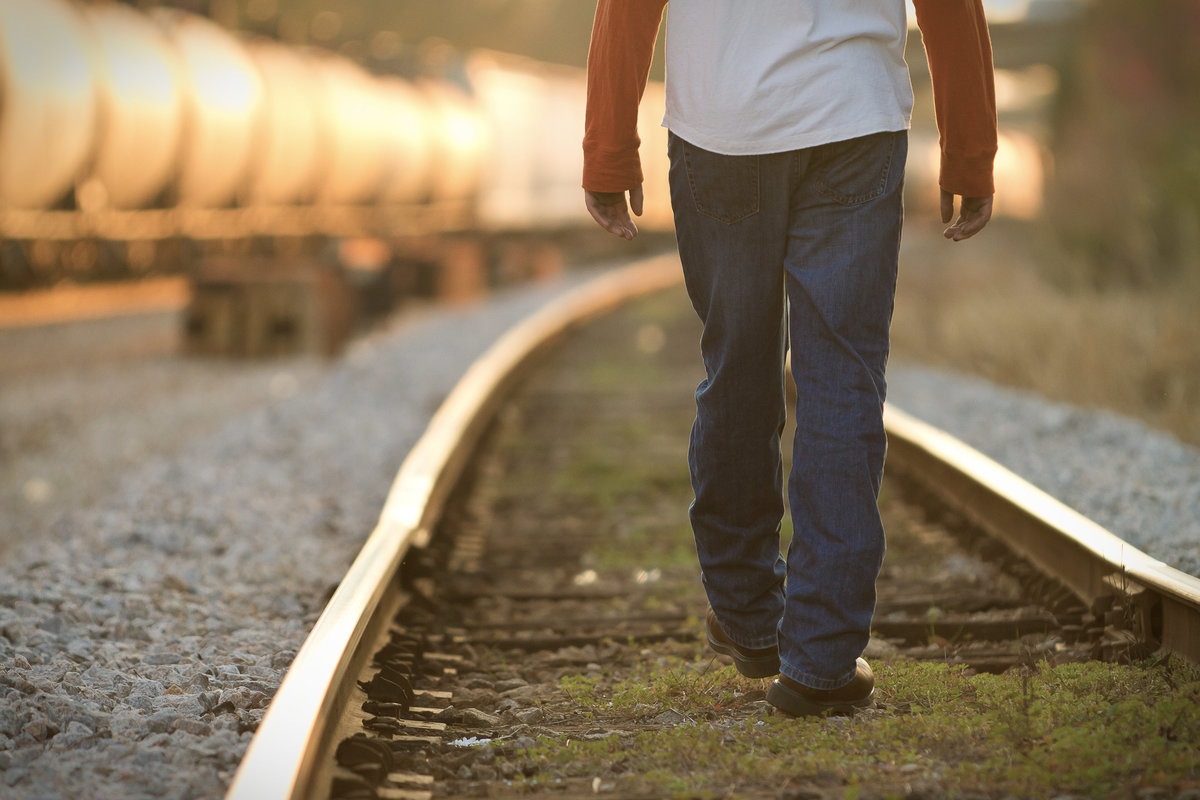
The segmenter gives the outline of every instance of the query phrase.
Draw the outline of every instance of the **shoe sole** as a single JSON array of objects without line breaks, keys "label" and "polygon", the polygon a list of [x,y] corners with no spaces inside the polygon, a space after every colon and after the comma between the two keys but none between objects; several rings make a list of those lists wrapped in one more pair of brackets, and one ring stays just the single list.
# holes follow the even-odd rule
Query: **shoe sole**
[{"label": "shoe sole", "polygon": [[864,697],[857,700],[831,701],[819,701],[813,700],[785,686],[776,679],[766,694],[767,702],[779,710],[796,717],[813,716],[826,714],[843,715],[851,715],[856,712],[873,706],[874,688]]},{"label": "shoe sole", "polygon": [[716,641],[710,635],[706,634],[707,641],[710,648],[716,652],[731,657],[734,661],[736,669],[744,676],[751,678],[765,678],[774,676],[779,673],[780,662],[777,654],[770,656],[747,658],[733,647]]}]

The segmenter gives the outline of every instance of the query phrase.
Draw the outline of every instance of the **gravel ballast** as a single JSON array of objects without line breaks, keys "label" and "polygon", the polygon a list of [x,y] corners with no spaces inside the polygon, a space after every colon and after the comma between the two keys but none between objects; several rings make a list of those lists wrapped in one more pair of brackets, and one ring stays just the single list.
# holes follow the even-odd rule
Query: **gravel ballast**
[{"label": "gravel ballast", "polygon": [[[397,467],[465,366],[518,319],[581,280],[574,276],[565,282],[506,292],[479,306],[430,310],[359,342],[329,369],[304,372],[300,391],[244,409],[232,403],[229,421],[164,458],[128,470],[112,493],[60,519],[45,539],[10,548],[0,569],[0,798],[217,798],[223,794],[256,724],[334,585],[372,529]],[[892,370],[890,399],[908,412],[944,427],[1167,563],[1197,571],[1200,453],[1126,420],[1056,405],[965,378],[897,364]]]},{"label": "gravel ballast", "polygon": [[229,422],[161,459],[128,471],[108,498],[60,518],[34,542],[10,546],[0,570],[0,798],[214,798],[222,796],[259,720],[300,644],[375,522],[399,464],[466,366],[516,321],[581,281],[587,274],[498,294],[488,304],[422,311],[391,329],[357,341],[340,361],[322,372],[308,368],[299,381],[302,391],[239,414],[233,411]]}]

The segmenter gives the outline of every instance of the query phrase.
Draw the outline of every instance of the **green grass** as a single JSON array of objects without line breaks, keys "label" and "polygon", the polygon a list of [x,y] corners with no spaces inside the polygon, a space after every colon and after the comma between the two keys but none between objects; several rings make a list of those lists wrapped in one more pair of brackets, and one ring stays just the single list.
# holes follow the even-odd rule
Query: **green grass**
[{"label": "green grass", "polygon": [[1172,659],[1128,667],[1099,663],[1072,664],[996,675],[966,675],[961,668],[939,664],[900,662],[879,664],[878,709],[850,719],[794,719],[745,708],[745,697],[760,698],[765,682],[743,679],[731,668],[664,658],[605,688],[604,679],[573,676],[562,679],[562,689],[598,725],[620,726],[632,714],[642,720],[671,709],[692,720],[667,729],[638,731],[596,742],[543,742],[516,757],[537,763],[541,781],[604,774],[617,753],[620,767],[610,776],[620,790],[699,798],[730,785],[743,787],[732,796],[767,796],[809,784],[836,788],[847,797],[898,797],[917,784],[939,795],[1040,796],[1069,793],[1101,798],[1142,787],[1195,788],[1200,776],[1200,669]]},{"label": "green grass", "polygon": [[603,569],[619,569],[631,567],[642,567],[666,569],[676,567],[697,567],[697,559],[694,542],[690,526],[685,519],[675,525],[650,527],[638,525],[617,528],[611,536],[607,537],[593,550],[596,567]]},{"label": "green grass", "polygon": [[613,687],[610,702],[612,710],[653,715],[668,710],[686,714],[702,714],[739,704],[740,699],[755,690],[762,691],[763,682],[741,677],[732,667],[722,667],[713,660],[688,662],[676,657],[659,659],[656,663],[642,663],[631,675]]},{"label": "green grass", "polygon": [[584,440],[579,442],[570,462],[554,475],[551,488],[555,492],[583,499],[594,498],[597,502],[606,505],[623,498],[647,497],[653,500],[667,495],[690,498],[691,492],[683,455],[671,460],[646,457],[628,458],[627,453],[638,453],[638,438],[615,431],[606,441],[599,442]]}]

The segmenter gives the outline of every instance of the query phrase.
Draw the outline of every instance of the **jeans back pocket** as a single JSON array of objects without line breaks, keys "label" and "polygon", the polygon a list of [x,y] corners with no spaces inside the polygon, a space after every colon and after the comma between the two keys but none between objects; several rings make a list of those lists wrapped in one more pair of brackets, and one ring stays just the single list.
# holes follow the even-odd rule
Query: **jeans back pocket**
[{"label": "jeans back pocket", "polygon": [[897,142],[906,141],[905,131],[879,133],[819,146],[815,153],[815,185],[818,192],[827,199],[844,206],[860,205],[881,196],[886,191],[894,163],[905,156],[904,148],[897,148]]},{"label": "jeans back pocket", "polygon": [[676,137],[673,144],[683,149],[682,154],[694,204],[699,213],[724,223],[733,224],[759,212],[759,156],[732,156],[710,152]]}]

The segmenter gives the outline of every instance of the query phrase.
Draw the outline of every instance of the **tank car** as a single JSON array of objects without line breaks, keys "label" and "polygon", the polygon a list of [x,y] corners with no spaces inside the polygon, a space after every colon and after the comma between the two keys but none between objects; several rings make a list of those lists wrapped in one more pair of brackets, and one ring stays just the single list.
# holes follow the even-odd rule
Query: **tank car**
[{"label": "tank car", "polygon": [[378,89],[381,106],[381,126],[387,140],[386,157],[381,201],[389,205],[420,203],[429,197],[433,187],[432,160],[435,145],[434,140],[438,133],[433,127],[432,113],[423,94],[408,81],[395,78],[384,78],[379,81]]},{"label": "tank car", "polygon": [[159,8],[150,12],[167,33],[180,59],[185,113],[185,133],[178,166],[177,196],[180,206],[195,208],[217,208],[229,205],[248,184],[252,156],[262,132],[264,114],[263,85],[259,70],[242,43],[231,34],[205,18],[171,9]]},{"label": "tank car", "polygon": [[546,99],[542,120],[543,133],[548,137],[543,143],[535,174],[535,189],[539,198],[539,218],[549,225],[591,224],[591,220],[583,204],[581,184],[583,161],[581,142],[583,137],[586,106],[586,76],[583,71],[554,67],[546,67]]},{"label": "tank car", "polygon": [[382,125],[382,113],[377,99],[375,79],[359,66],[340,56],[314,53],[310,55],[317,78],[312,90],[319,97],[322,121],[327,127],[324,173],[317,195],[318,202],[335,205],[349,205],[373,202],[381,189],[387,141]]},{"label": "tank car", "polygon": [[541,124],[546,102],[545,80],[526,63],[488,53],[475,55],[468,63],[468,74],[481,113],[490,133],[489,152],[483,165],[478,201],[478,214],[484,224],[495,229],[526,227],[537,214],[537,198],[535,192],[535,177],[543,143]]},{"label": "tank car", "polygon": [[[586,106],[586,75],[584,70],[546,64],[506,54],[477,52],[468,59],[467,70],[480,109],[491,131],[491,142],[478,199],[479,219],[484,227],[495,229],[539,230],[592,224],[583,204],[580,184],[583,163],[581,146]],[[666,132],[660,125],[665,99],[662,84],[649,84],[639,112],[638,130],[641,137],[647,207],[639,224],[647,228],[668,229],[672,226],[667,179]]]},{"label": "tank car", "polygon": [[451,83],[426,79],[415,82],[427,101],[434,131],[432,156],[430,160],[433,179],[430,192],[430,200],[436,202],[468,202],[474,200],[478,192],[485,161],[492,147],[491,132],[475,101],[464,91]]},{"label": "tank car", "polygon": [[42,209],[55,205],[69,192],[91,155],[96,127],[97,89],[90,62],[92,43],[78,9],[63,0],[0,0],[0,207],[11,209]]},{"label": "tank car", "polygon": [[94,39],[94,73],[97,81],[101,124],[97,128],[94,163],[79,192],[81,204],[89,208],[135,209],[152,204],[174,178],[183,135],[184,112],[182,76],[175,52],[163,31],[143,15],[124,5],[114,3],[83,7]]},{"label": "tank car", "polygon": [[259,40],[249,43],[248,50],[261,75],[263,83],[262,127],[256,143],[244,199],[248,205],[279,206],[311,202],[316,195],[329,145],[330,134],[325,116],[313,88],[316,76],[313,66],[301,53],[269,40]]}]

